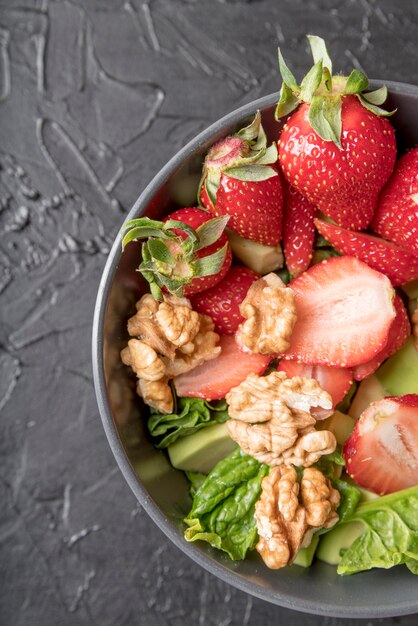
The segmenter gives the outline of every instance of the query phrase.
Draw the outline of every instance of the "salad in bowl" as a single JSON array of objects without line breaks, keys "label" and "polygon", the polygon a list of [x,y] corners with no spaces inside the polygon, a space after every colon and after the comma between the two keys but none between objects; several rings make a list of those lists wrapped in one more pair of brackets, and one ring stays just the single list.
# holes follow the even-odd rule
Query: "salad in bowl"
[{"label": "salad in bowl", "polygon": [[368,570],[402,566],[409,576],[418,572],[418,148],[398,148],[391,118],[397,111],[385,108],[386,86],[370,91],[366,75],[354,69],[348,77],[332,74],[332,65],[323,39],[309,36],[315,64],[299,84],[278,51],[283,82],[276,107],[258,111],[232,134],[217,137],[204,154],[195,203],[166,207],[163,218],[150,206],[149,216],[129,218],[122,230],[123,256],[135,263],[137,278],[131,279],[132,300],[126,320],[127,335],[120,350],[119,366],[135,387],[148,441],[187,483],[187,498],[181,497],[177,524],[187,544],[207,544],[233,562],[256,560],[257,569],[293,571],[323,561],[345,576]]}]

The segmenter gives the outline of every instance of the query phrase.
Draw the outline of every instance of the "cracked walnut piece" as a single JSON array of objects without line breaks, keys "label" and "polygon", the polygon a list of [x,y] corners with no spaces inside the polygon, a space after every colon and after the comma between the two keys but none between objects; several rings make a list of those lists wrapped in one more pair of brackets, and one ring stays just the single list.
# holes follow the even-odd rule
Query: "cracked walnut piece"
[{"label": "cracked walnut piece", "polygon": [[173,377],[191,370],[205,361],[216,357],[220,353],[219,336],[214,330],[214,323],[210,317],[193,311],[189,299],[165,295],[162,302],[158,302],[151,294],[146,294],[136,303],[137,313],[128,320],[128,331],[132,338],[121,352],[122,362],[131,367],[138,377],[137,394],[143,397],[145,403],[164,413],[170,413],[173,409],[173,397],[168,381]]},{"label": "cracked walnut piece", "polygon": [[[317,381],[300,377],[288,379],[283,372],[273,372],[264,378],[253,374],[227,394],[228,411],[231,418],[226,423],[229,434],[241,447],[244,451],[261,462],[274,466],[284,464],[289,466],[293,464],[307,467],[313,464],[323,455],[333,452],[336,447],[336,438],[330,431],[324,430],[319,431],[315,430],[316,419],[309,412],[312,407],[330,408],[332,401],[328,393],[321,389]],[[300,410],[301,405],[306,410]]]},{"label": "cracked walnut piece", "polygon": [[273,468],[268,476],[263,479],[261,496],[255,506],[255,514],[259,538],[256,548],[269,568],[278,569],[292,563],[300,548],[309,542],[314,531],[320,528],[329,528],[337,522],[338,518],[336,511],[340,501],[340,496],[338,491],[332,487],[330,482],[318,469],[312,468],[305,469],[299,486],[296,469],[283,466]]},{"label": "cracked walnut piece", "polygon": [[247,320],[240,325],[236,336],[238,344],[246,351],[263,354],[276,354],[285,352],[290,344],[289,340],[296,321],[296,310],[294,302],[294,291],[285,285],[281,279],[274,273],[270,273],[252,284],[239,308],[242,316]]},{"label": "cracked walnut piece", "polygon": [[159,302],[150,294],[145,294],[138,302],[136,306],[137,310],[136,314],[128,320],[128,331],[131,336],[139,337],[156,351],[170,359],[174,359],[176,349],[179,348],[187,354],[193,353],[193,341],[199,331],[200,325],[199,313],[193,311],[189,299],[164,295],[163,302]]}]

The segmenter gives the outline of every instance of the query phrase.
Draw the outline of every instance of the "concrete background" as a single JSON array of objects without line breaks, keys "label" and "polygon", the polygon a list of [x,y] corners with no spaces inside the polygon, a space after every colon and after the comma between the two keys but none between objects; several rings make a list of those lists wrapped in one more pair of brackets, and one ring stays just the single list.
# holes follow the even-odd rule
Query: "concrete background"
[{"label": "concrete background", "polygon": [[153,175],[187,141],[219,117],[250,100],[280,89],[275,50],[280,43],[297,77],[310,65],[304,35],[309,32],[326,37],[337,67],[347,73],[353,66],[365,70],[368,76],[416,83],[418,3],[412,1],[262,0],[0,0],[0,390],[1,427],[0,446],[0,623],[5,626],[114,626],[203,626],[294,625],[417,624],[417,616],[364,622],[302,615],[254,599],[212,577],[177,550],[138,506],[115,463],[101,426],[93,390],[90,360],[91,323],[97,286],[109,247],[130,206]]}]

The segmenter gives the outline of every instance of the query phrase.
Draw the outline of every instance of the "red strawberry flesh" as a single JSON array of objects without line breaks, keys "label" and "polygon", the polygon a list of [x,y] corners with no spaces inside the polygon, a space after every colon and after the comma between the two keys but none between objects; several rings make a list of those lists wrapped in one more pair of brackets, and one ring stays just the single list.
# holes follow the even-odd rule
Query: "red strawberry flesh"
[{"label": "red strawberry flesh", "polygon": [[383,361],[400,349],[406,341],[411,332],[411,328],[407,312],[400,296],[396,294],[394,302],[396,312],[396,316],[389,330],[387,345],[375,357],[366,363],[357,366],[353,369],[354,379],[358,381],[362,380],[376,371]]},{"label": "red strawberry flesh", "polygon": [[343,448],[347,471],[356,483],[365,488],[381,495],[418,485],[418,395],[412,394],[399,397],[388,397],[372,403],[362,414],[356,424],[353,432]]},{"label": "red strawberry flesh", "polygon": [[388,278],[353,257],[340,257],[328,259],[312,267],[290,283],[290,287],[295,291],[295,300],[297,319],[290,341],[290,346],[284,356],[290,359],[312,364],[329,365],[342,368],[355,366],[368,361],[384,348],[387,342],[389,330],[396,313],[393,305],[394,291]]},{"label": "red strawberry flesh", "polygon": [[308,268],[313,254],[313,246],[315,234],[314,219],[317,212],[316,208],[294,188],[287,183],[285,183],[284,203],[283,208],[283,250],[286,261],[286,266],[293,277],[296,277]]},{"label": "red strawberry flesh", "polygon": [[400,285],[418,278],[418,258],[405,249],[391,242],[369,234],[350,231],[316,218],[315,224],[320,233],[342,254],[354,256],[376,270],[388,276],[394,286]]},{"label": "red strawberry flesh", "polygon": [[381,236],[402,246],[418,257],[418,148],[414,148],[399,159],[394,172],[384,188],[379,198],[378,208],[372,222],[372,229]]},{"label": "red strawberry flesh", "polygon": [[254,240],[264,245],[275,246],[280,242],[282,227],[282,201],[283,196],[281,180],[279,174],[266,180],[251,182],[236,179],[222,173],[220,184],[216,198],[216,207],[213,208],[206,194],[202,194],[201,199],[205,207],[216,215],[230,215],[228,227],[246,239]]},{"label": "red strawberry flesh", "polygon": [[178,397],[196,397],[211,400],[222,399],[234,387],[240,384],[251,373],[262,375],[267,368],[271,359],[271,356],[242,352],[236,344],[234,336],[224,335],[220,339],[221,352],[219,356],[186,373],[174,378],[174,384]]},{"label": "red strawberry flesh", "polygon": [[240,324],[244,319],[239,310],[239,306],[244,299],[251,284],[260,278],[259,274],[244,266],[233,266],[222,280],[212,287],[202,292],[191,297],[193,309],[203,314],[209,315],[214,322],[216,331],[221,334],[234,334]]}]

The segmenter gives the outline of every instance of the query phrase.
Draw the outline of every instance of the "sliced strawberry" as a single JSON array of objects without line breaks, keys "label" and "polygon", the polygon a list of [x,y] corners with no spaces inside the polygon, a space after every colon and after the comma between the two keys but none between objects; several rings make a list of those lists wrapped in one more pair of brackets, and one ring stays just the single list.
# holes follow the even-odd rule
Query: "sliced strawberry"
[{"label": "sliced strawberry", "polygon": [[391,325],[389,330],[387,344],[375,357],[366,363],[356,366],[353,371],[354,379],[358,381],[362,380],[377,370],[383,361],[399,350],[406,341],[411,332],[411,327],[406,309],[399,295],[396,295],[394,302],[396,312],[396,316]]},{"label": "sliced strawberry", "polygon": [[372,229],[381,236],[394,242],[406,248],[413,254],[418,256],[418,148],[414,148],[400,158],[391,177],[384,188],[379,198],[378,207],[371,225]]},{"label": "sliced strawberry", "polygon": [[221,334],[234,334],[240,324],[244,319],[239,310],[239,306],[244,299],[251,285],[260,278],[259,274],[244,266],[233,266],[225,277],[213,287],[191,297],[193,309],[200,313],[208,315],[213,319],[217,331]]},{"label": "sliced strawberry", "polygon": [[177,395],[183,397],[196,397],[208,400],[222,399],[234,387],[240,384],[251,373],[262,375],[270,363],[271,356],[242,352],[236,344],[234,336],[224,335],[220,339],[221,352],[219,356],[186,373],[174,378],[174,383]]},{"label": "sliced strawberry", "polygon": [[[333,403],[333,408],[341,401],[349,390],[351,386],[353,378],[352,370],[348,368],[346,369],[320,365],[312,365],[301,363],[296,361],[281,359],[277,370],[285,372],[288,378],[299,376],[307,378],[312,378],[318,381],[322,389],[326,391],[331,395]],[[324,415],[320,416],[324,418],[328,416]]]},{"label": "sliced strawberry", "polygon": [[312,267],[290,283],[290,287],[295,291],[295,300],[297,319],[290,341],[290,346],[283,356],[286,358],[312,364],[328,365],[345,368],[367,362],[383,349],[387,342],[389,329],[396,313],[393,305],[394,291],[388,278],[353,257],[334,257]]},{"label": "sliced strawberry", "polygon": [[390,279],[393,285],[397,286],[418,278],[418,258],[405,249],[393,243],[372,235],[351,231],[320,220],[316,219],[315,224],[320,233],[341,253],[356,257],[374,269],[383,273]]},{"label": "sliced strawberry", "polygon": [[293,187],[286,182],[284,186],[283,225],[283,249],[287,267],[292,276],[296,277],[308,268],[313,254],[313,246],[315,233],[314,220],[316,213],[316,208]]},{"label": "sliced strawberry", "polygon": [[362,414],[356,424],[352,434],[344,445],[344,454],[347,471],[357,484],[363,487],[381,495],[418,485],[418,395],[412,394],[399,397],[388,397],[372,403]]}]

